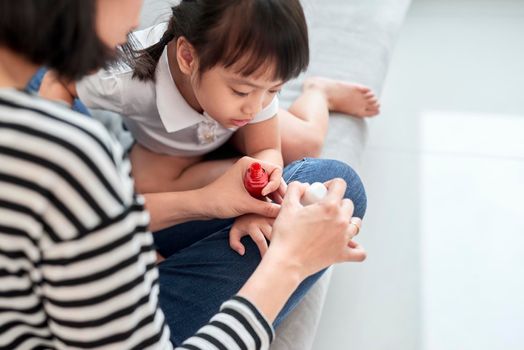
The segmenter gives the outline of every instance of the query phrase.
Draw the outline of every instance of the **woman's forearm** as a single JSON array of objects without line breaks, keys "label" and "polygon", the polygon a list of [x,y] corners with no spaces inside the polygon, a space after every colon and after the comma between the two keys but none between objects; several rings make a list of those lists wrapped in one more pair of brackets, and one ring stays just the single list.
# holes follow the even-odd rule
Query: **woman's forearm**
[{"label": "woman's forearm", "polygon": [[[255,159],[244,157],[235,163],[221,176],[207,186],[194,190],[175,192],[151,193],[142,195],[146,198],[146,206],[151,216],[150,231],[156,231],[180,223],[192,220],[203,220],[217,218],[234,218],[250,212],[268,217],[276,217],[280,210],[280,205],[271,202],[261,201],[250,196],[244,188],[242,180],[245,173]],[[277,168],[268,162],[262,165],[271,173]]]},{"label": "woman's forearm", "polygon": [[291,295],[296,289],[304,278],[300,273],[300,266],[291,260],[278,255],[270,249],[266,254],[255,271],[237,294],[245,298],[255,305],[262,314],[272,323]]},{"label": "woman's forearm", "polygon": [[192,220],[203,220],[211,218],[203,212],[202,204],[205,203],[201,198],[201,191],[196,190],[191,191],[169,192],[144,194],[146,202],[145,204],[151,216],[149,229],[153,232],[184,222]]}]

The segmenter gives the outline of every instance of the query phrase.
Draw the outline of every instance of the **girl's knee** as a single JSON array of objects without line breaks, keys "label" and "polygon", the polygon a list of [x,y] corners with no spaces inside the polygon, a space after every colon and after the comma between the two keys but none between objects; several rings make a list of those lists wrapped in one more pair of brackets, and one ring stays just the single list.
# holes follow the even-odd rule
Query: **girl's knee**
[{"label": "girl's knee", "polygon": [[345,198],[348,198],[352,200],[354,204],[354,211],[353,216],[356,217],[363,218],[365,214],[367,207],[367,197],[366,192],[364,186],[360,177],[357,173],[352,167],[345,163],[335,160],[332,162],[336,162],[341,174],[337,177],[340,177],[346,181],[347,185],[345,196]]},{"label": "girl's knee", "polygon": [[367,198],[365,189],[360,177],[352,167],[342,161],[329,159],[307,159],[311,162],[318,163],[317,167],[317,171],[324,174],[327,179],[323,181],[335,178],[342,178],[347,184],[345,195],[345,198],[350,198],[353,202],[355,207],[353,216],[356,217],[363,218],[365,214],[367,206]]},{"label": "girl's knee", "polygon": [[345,180],[347,184],[347,188],[345,194],[345,198],[349,198],[353,201],[355,209],[353,216],[363,218],[366,211],[367,203],[366,193],[362,182],[359,176],[354,169],[347,164],[338,160],[311,158],[304,158],[288,165],[284,170],[284,179],[288,182],[296,181],[312,183],[315,182],[325,182],[335,178],[341,178]]}]

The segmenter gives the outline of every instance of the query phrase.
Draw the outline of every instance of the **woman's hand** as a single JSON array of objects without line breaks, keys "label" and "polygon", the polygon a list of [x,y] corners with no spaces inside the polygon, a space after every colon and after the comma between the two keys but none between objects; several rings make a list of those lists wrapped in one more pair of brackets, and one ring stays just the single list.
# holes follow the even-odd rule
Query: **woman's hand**
[{"label": "woman's hand", "polygon": [[274,219],[254,214],[247,214],[236,219],[229,233],[229,239],[230,247],[240,255],[244,255],[245,251],[245,247],[241,242],[241,238],[248,235],[250,236],[257,246],[260,252],[263,257],[268,248],[267,240],[271,240],[272,226],[274,222]]},{"label": "woman's hand", "polygon": [[[276,171],[280,178],[282,173],[280,167],[266,162],[247,157],[242,157],[225,173],[209,185],[197,190],[200,197],[199,203],[202,203],[202,215],[209,218],[227,218],[236,217],[250,213],[258,214],[266,217],[273,218],[277,216],[280,210],[279,204],[253,198],[247,191],[243,184],[243,178],[245,173],[253,162],[259,162],[270,176]],[[278,185],[282,189],[280,197],[285,189],[285,185]]]},{"label": "woman's hand", "polygon": [[280,167],[263,161],[259,161],[249,157],[243,157],[233,164],[225,173],[208,185],[195,190],[172,192],[148,193],[144,194],[147,208],[151,214],[151,223],[149,227],[152,232],[183,222],[194,220],[201,220],[217,218],[231,218],[253,213],[270,218],[276,217],[280,210],[280,204],[286,187],[283,183],[272,196],[276,203],[266,201],[253,198],[244,187],[244,174],[253,162],[259,162],[269,174],[279,174]]},{"label": "woman's hand", "polygon": [[300,204],[300,200],[308,186],[295,182],[289,185],[281,210],[274,223],[271,237],[272,242],[265,256],[266,259],[274,259],[281,262],[285,261],[286,265],[294,267],[302,279],[335,263],[349,261],[363,261],[366,256],[365,250],[355,242],[351,240],[358,232],[360,220],[352,217],[354,208],[351,200],[343,198],[347,184],[341,179],[335,179],[326,183],[328,190],[326,197],[320,201],[305,207]]},{"label": "woman's hand", "polygon": [[364,249],[351,239],[357,234],[361,223],[359,219],[352,218],[353,204],[349,199],[343,199],[347,183],[340,179],[336,179],[326,183],[328,190],[326,197],[320,201],[305,207],[301,205],[300,200],[308,186],[297,182],[290,184],[283,201],[281,210],[273,225],[271,236],[271,244],[254,273],[238,293],[255,304],[264,315],[272,322],[280,311],[293,292],[305,278],[337,262],[352,261],[363,261],[366,256]]}]

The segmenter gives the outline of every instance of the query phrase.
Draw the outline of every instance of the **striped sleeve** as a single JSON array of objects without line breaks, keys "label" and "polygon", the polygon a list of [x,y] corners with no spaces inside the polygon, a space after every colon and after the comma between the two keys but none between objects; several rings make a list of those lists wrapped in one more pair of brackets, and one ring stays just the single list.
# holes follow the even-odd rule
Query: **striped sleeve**
[{"label": "striped sleeve", "polygon": [[239,296],[236,296],[222,304],[220,311],[211,319],[209,323],[200,329],[195,335],[188,339],[177,349],[198,350],[209,350],[213,349],[226,350],[251,350],[268,349],[274,337],[274,331],[270,324],[254,305],[246,299]]},{"label": "striped sleeve", "polygon": [[158,272],[156,268],[152,236],[148,230],[149,216],[145,210],[143,199],[134,194],[132,181],[129,176],[129,165],[118,146],[98,123],[75,114],[61,107],[15,91],[7,92],[0,90],[0,349],[30,348],[79,349],[111,348],[116,349],[172,349],[168,329],[158,305]]}]

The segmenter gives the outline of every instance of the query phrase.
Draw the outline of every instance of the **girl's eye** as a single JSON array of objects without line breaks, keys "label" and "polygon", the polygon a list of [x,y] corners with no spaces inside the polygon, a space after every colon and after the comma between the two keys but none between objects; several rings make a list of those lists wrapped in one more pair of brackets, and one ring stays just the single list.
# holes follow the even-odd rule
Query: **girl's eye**
[{"label": "girl's eye", "polygon": [[238,91],[234,89],[232,89],[233,93],[236,95],[241,97],[245,97],[249,95],[249,93],[246,93]]},{"label": "girl's eye", "polygon": [[269,93],[274,94],[279,94],[281,91],[281,89],[277,89],[279,90],[269,90]]}]

